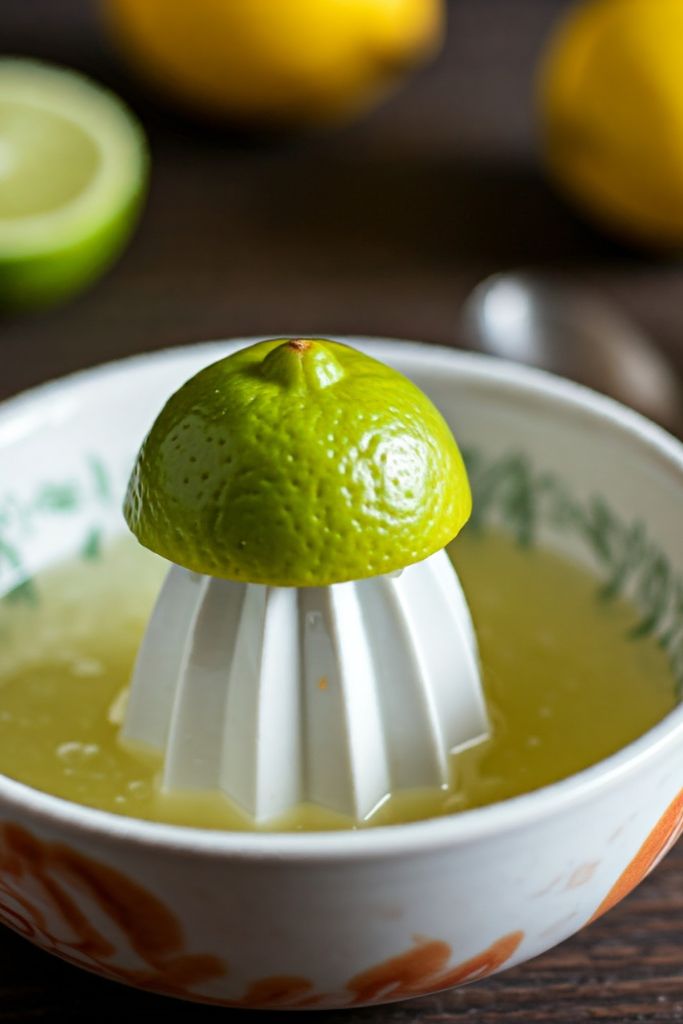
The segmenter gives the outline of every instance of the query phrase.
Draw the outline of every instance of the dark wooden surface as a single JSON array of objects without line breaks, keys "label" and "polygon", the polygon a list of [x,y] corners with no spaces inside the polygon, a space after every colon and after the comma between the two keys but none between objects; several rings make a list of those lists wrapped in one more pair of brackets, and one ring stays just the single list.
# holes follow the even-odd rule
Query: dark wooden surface
[{"label": "dark wooden surface", "polygon": [[[85,69],[126,96],[147,125],[155,167],[150,201],[138,235],[116,268],[85,296],[60,309],[0,322],[0,397],[78,368],[144,350],[195,340],[242,334],[359,333],[418,338],[457,345],[459,306],[470,287],[485,274],[510,267],[539,267],[605,291],[627,309],[683,367],[683,267],[622,250],[581,222],[545,184],[534,157],[533,66],[542,43],[565,0],[454,0],[444,55],[377,114],[340,134],[278,144],[197,128],[156,104],[126,76],[97,28],[96,4],[85,0],[1,0],[0,48],[43,57]],[[325,1022],[406,1022],[479,1024],[601,1021],[622,1024],[683,1021],[683,847],[678,847],[640,889],[604,920],[534,962],[467,989],[375,1010],[316,1015]],[[230,1012],[189,1006],[126,990],[82,973],[34,949],[6,930],[0,930],[0,1021],[118,1021],[126,1015],[157,1016],[174,1021],[214,1021]]]}]

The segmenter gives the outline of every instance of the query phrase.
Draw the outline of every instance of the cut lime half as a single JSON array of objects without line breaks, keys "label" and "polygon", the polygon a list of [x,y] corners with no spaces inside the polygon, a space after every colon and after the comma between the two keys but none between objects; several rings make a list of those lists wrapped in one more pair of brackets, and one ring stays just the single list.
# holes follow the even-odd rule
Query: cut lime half
[{"label": "cut lime half", "polygon": [[140,125],[120,100],[78,73],[27,59],[0,58],[0,306],[32,306],[58,300],[83,287],[102,272],[117,255],[132,230],[145,193],[148,160],[146,142]]}]

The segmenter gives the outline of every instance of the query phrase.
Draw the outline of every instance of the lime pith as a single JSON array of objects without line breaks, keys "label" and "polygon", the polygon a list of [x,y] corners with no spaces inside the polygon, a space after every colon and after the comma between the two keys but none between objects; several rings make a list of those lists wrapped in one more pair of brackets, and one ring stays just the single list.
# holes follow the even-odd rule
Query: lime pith
[{"label": "lime pith", "polygon": [[201,371],[169,399],[142,446],[129,486],[124,509],[128,524],[141,543],[176,563],[202,574],[267,585],[319,586],[391,572],[421,560],[445,546],[468,520],[472,500],[461,455],[446,423],[431,401],[403,375],[346,345],[327,340],[279,339],[261,342],[241,350]]}]

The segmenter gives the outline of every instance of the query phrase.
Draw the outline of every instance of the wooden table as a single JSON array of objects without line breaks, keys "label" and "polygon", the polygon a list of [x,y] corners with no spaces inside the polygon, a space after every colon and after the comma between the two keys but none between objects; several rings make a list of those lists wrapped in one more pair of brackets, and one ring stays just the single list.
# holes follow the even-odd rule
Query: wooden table
[{"label": "wooden table", "polygon": [[[60,309],[0,322],[0,397],[72,370],[140,351],[200,339],[244,334],[345,333],[388,335],[457,344],[459,305],[470,287],[485,274],[509,267],[539,267],[601,289],[620,302],[683,365],[683,267],[628,253],[596,234],[558,199],[542,178],[534,159],[533,66],[544,37],[565,3],[561,0],[457,0],[452,5],[448,44],[442,57],[372,118],[337,135],[278,144],[200,129],[159,106],[130,80],[107,47],[97,26],[95,5],[83,0],[2,0],[0,38],[3,50],[45,57],[81,68],[120,91],[140,113],[149,133],[155,168],[147,213],[134,242],[116,268],[87,295]],[[616,1024],[683,1021],[683,849],[678,847],[633,896],[596,925],[536,961],[469,988],[376,1010],[321,1014],[325,1022],[472,1022],[476,1024],[601,1021]],[[76,971],[0,930],[0,1021],[119,1021],[123,1016],[163,1014],[166,1021],[218,1020],[224,1011],[193,1007],[134,992]]]}]

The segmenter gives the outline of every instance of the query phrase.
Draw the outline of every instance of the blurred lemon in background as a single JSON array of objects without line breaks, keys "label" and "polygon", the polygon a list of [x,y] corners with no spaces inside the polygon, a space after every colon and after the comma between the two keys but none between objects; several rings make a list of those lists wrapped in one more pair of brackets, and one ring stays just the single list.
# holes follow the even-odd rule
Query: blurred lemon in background
[{"label": "blurred lemon in background", "polygon": [[106,0],[109,23],[123,51],[146,78],[187,106],[208,115],[269,124],[320,124],[350,118],[375,104],[412,67],[434,52],[441,39],[444,16],[444,0],[186,0]]},{"label": "blurred lemon in background", "polygon": [[683,0],[590,0],[572,9],[552,40],[541,69],[539,84],[544,159],[552,175],[563,189],[600,222],[625,237],[660,248],[683,247]]},{"label": "blurred lemon in background", "polygon": [[0,58],[0,306],[7,308],[39,305],[61,299],[86,285],[110,264],[130,234],[143,199],[147,175],[147,150],[142,130],[131,114],[116,97],[75,72],[27,59]]}]

